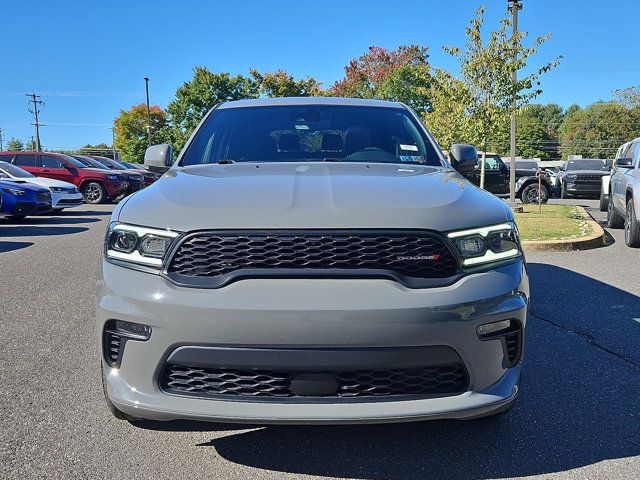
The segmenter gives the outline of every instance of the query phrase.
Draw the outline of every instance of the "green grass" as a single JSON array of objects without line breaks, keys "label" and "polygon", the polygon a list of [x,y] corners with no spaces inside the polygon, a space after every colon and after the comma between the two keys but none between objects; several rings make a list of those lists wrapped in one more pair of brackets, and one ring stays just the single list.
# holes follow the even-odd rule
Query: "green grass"
[{"label": "green grass", "polygon": [[538,204],[527,204],[523,206],[523,213],[516,213],[515,218],[520,234],[522,240],[557,240],[583,237],[591,233],[591,229],[589,225],[583,221],[577,209],[573,206],[561,205],[542,205],[542,212],[539,213]]}]

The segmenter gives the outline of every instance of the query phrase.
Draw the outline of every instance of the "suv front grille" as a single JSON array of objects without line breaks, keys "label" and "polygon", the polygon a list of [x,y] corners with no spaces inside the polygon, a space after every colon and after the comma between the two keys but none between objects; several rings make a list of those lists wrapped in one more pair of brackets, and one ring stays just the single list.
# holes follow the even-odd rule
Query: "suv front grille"
[{"label": "suv front grille", "polygon": [[[432,396],[461,394],[467,390],[469,381],[466,370],[461,362],[457,364],[383,370],[374,370],[319,372],[333,378],[338,386],[335,392],[324,396],[328,398],[383,397],[406,395]],[[223,368],[202,368],[179,365],[166,365],[160,380],[161,388],[168,393],[204,397],[232,396],[237,397],[302,397],[292,391],[291,383],[297,375],[306,373],[298,371],[246,370]]]},{"label": "suv front grille", "polygon": [[372,274],[386,272],[392,276],[417,279],[446,279],[459,273],[457,261],[442,239],[437,235],[427,232],[325,232],[305,231],[301,232],[247,232],[237,233],[205,232],[187,236],[178,247],[170,261],[167,271],[169,277],[181,283],[189,284],[200,278],[219,279],[237,274],[244,276],[267,276],[276,272],[302,272],[313,275],[321,272],[330,275],[340,271],[343,275],[354,274]]}]

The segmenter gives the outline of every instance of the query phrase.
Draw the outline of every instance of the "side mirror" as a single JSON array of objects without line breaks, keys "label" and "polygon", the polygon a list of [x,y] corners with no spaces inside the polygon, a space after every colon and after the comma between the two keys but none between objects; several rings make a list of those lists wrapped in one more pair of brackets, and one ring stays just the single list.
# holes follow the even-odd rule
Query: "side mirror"
[{"label": "side mirror", "polygon": [[633,162],[632,158],[628,157],[623,157],[616,160],[616,167],[625,168],[632,168],[632,164]]},{"label": "side mirror", "polygon": [[165,172],[173,165],[172,152],[172,147],[168,144],[160,144],[151,146],[146,149],[144,160],[144,164],[148,169],[149,171],[156,172]]},{"label": "side mirror", "polygon": [[477,149],[472,145],[458,144],[451,145],[450,154],[451,163],[454,169],[461,173],[466,173],[474,171],[476,167],[478,159]]},{"label": "side mirror", "polygon": [[66,164],[65,163],[65,168],[74,176],[79,174],[78,169],[74,166]]}]

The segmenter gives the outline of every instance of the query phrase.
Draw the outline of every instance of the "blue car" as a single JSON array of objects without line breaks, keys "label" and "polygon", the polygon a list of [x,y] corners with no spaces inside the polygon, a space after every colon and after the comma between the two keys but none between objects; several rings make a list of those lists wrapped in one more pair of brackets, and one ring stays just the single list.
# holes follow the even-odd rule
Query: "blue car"
[{"label": "blue car", "polygon": [[27,183],[0,180],[0,193],[1,197],[0,216],[7,216],[11,218],[18,219],[24,218],[28,215],[35,215],[50,212],[52,208],[51,201],[51,194],[49,189]]}]

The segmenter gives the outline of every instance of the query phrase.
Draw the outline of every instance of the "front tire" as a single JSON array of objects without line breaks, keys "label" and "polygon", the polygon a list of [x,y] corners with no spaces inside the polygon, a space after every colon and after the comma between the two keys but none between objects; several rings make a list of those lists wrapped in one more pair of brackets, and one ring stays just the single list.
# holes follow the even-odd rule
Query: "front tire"
[{"label": "front tire", "polygon": [[599,211],[603,212],[607,211],[608,207],[609,200],[609,196],[603,193],[605,192],[601,191],[600,196]]},{"label": "front tire", "polygon": [[636,216],[632,197],[627,202],[626,209],[627,213],[627,217],[624,224],[625,230],[625,242],[627,246],[632,247],[640,247],[640,224]]},{"label": "front tire", "polygon": [[624,223],[623,219],[615,210],[612,199],[608,202],[607,215],[607,227],[611,229],[618,229],[623,227]]},{"label": "front tire", "polygon": [[560,198],[562,199],[566,199],[570,198],[567,192],[566,184],[563,183],[561,187],[561,191]]},{"label": "front tire", "polygon": [[521,200],[523,204],[538,203],[538,197],[540,197],[541,203],[546,204],[549,198],[549,192],[546,186],[542,185],[539,193],[538,190],[538,185],[534,183],[528,185],[522,190],[521,195]]},{"label": "front tire", "polygon": [[82,188],[82,192],[85,202],[91,204],[98,204],[103,203],[106,199],[106,192],[103,186],[98,182],[93,182],[93,181],[85,184]]}]

